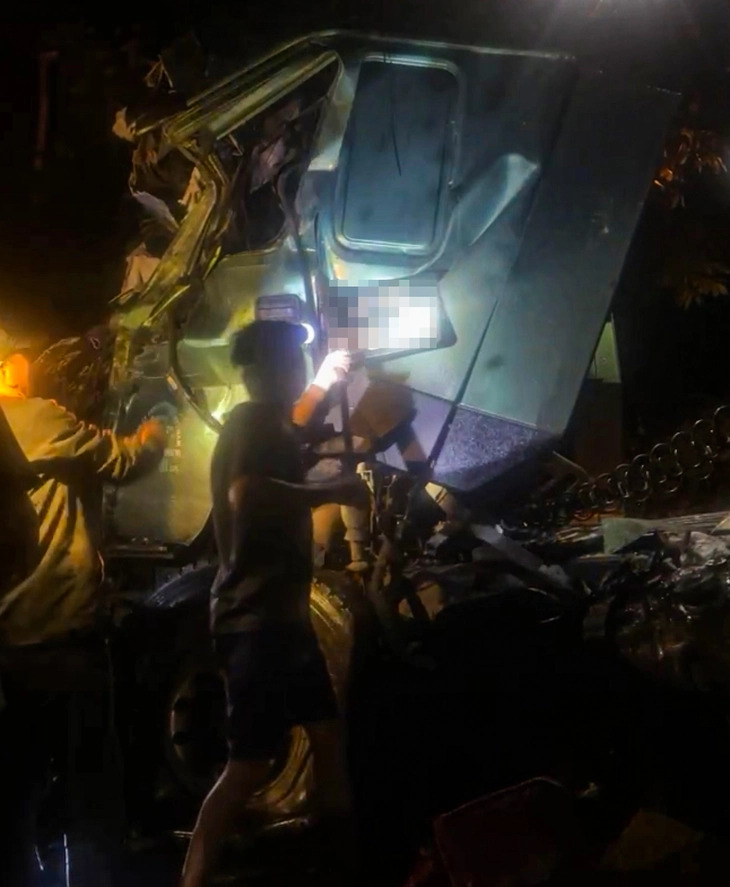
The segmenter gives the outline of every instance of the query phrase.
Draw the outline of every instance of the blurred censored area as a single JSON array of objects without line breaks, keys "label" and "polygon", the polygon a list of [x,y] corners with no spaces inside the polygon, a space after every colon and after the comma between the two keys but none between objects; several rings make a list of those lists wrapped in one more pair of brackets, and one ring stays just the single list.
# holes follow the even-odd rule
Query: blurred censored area
[{"label": "blurred censored area", "polygon": [[329,345],[331,349],[345,349],[353,352],[392,349],[425,349],[437,347],[439,335],[439,305],[437,287],[434,283],[416,283],[404,280],[388,282],[366,281],[358,286],[333,286],[328,294],[327,320]]}]

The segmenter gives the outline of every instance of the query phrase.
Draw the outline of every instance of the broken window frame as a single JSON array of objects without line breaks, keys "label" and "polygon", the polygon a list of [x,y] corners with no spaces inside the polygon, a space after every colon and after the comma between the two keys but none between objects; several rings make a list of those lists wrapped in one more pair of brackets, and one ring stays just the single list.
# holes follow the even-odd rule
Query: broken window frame
[{"label": "broken window frame", "polygon": [[[220,238],[227,224],[234,182],[226,172],[220,160],[212,149],[212,143],[227,136],[298,88],[313,76],[335,62],[339,66],[332,88],[340,77],[343,62],[337,52],[320,48],[314,57],[286,65],[287,57],[266,82],[253,84],[248,92],[220,108],[220,95],[208,93],[200,110],[185,112],[163,125],[163,140],[168,150],[179,150],[197,167],[204,187],[200,198],[183,221],[155,272],[139,296],[123,315],[122,324],[127,330],[154,325],[189,288],[189,281],[212,270]],[[252,70],[262,76],[261,65],[256,65]],[[311,57],[313,48],[308,44],[304,48]],[[223,92],[232,90],[230,84],[224,84]]]},{"label": "broken window frame", "polygon": [[[298,169],[299,173],[294,193],[298,192],[302,176],[319,145],[320,135],[331,103],[344,69],[341,59],[337,58],[318,66],[318,70],[301,80],[290,90],[280,96],[258,115],[250,116],[226,136],[238,149],[242,162],[230,176],[232,185],[230,194],[232,223],[238,226],[238,215],[242,215],[245,221],[239,232],[245,243],[234,249],[226,249],[223,255],[263,254],[277,250],[288,234],[295,233],[290,230],[295,215],[294,200],[286,198],[280,189],[284,181],[288,182],[291,173]],[[249,197],[268,188],[273,189],[274,197],[282,215],[281,224],[274,235],[258,243],[252,243],[249,237],[251,229],[248,223]],[[254,188],[249,180],[254,162],[254,151],[260,157],[268,150],[281,144],[288,149],[287,139],[292,128],[303,124],[312,127],[306,137],[306,147],[295,157],[285,157],[272,167],[268,176]],[[288,119],[281,118],[276,132],[266,139],[262,132],[248,156],[238,137],[246,126],[259,122],[265,125],[281,114],[288,103],[302,99],[297,111]],[[329,71],[329,83],[320,91],[314,89],[314,95],[301,95],[320,76]],[[313,126],[307,119],[315,117]],[[230,234],[230,227],[225,233]]]},{"label": "broken window frame", "polygon": [[[235,179],[227,173],[213,146],[299,88],[314,76],[334,63],[336,68],[327,99],[335,89],[344,69],[339,53],[306,43],[298,46],[294,62],[284,53],[277,53],[280,63],[270,77],[262,82],[262,65],[255,65],[247,79],[254,81],[244,96],[234,89],[235,99],[221,107],[220,90],[204,95],[200,108],[185,112],[162,124],[163,151],[178,150],[198,169],[203,191],[180,225],[171,243],[149,281],[136,298],[128,303],[118,320],[118,333],[112,383],[127,364],[136,331],[158,331],[162,339],[168,338],[168,358],[170,378],[181,390],[189,404],[206,424],[218,432],[221,423],[199,405],[192,388],[186,381],[176,352],[180,331],[174,317],[174,308],[211,271],[220,255],[222,237],[229,223]],[[317,145],[321,127],[327,116],[325,111],[318,123],[312,142],[313,147]],[[222,89],[230,92],[232,88],[229,82]]]}]

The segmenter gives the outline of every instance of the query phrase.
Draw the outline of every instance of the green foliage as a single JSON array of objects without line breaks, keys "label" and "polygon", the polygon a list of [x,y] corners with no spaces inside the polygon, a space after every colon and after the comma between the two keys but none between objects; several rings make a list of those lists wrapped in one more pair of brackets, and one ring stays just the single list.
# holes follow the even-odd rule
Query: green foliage
[{"label": "green foliage", "polygon": [[687,199],[695,191],[703,177],[726,175],[727,168],[723,158],[724,139],[714,131],[685,125],[672,134],[665,147],[663,161],[655,177],[654,184],[660,192],[669,212],[662,240],[662,267],[659,274],[659,285],[670,294],[682,308],[687,309],[697,306],[706,300],[730,295],[730,261],[727,257],[726,238],[719,237],[716,225],[699,222],[697,207],[687,208]]},{"label": "green foliage", "polygon": [[653,183],[665,193],[669,205],[672,209],[685,205],[685,196],[687,189],[697,177],[706,172],[717,175],[728,171],[722,156],[723,142],[718,134],[709,130],[683,127],[672,136],[665,147],[663,161]]},{"label": "green foliage", "polygon": [[726,264],[706,260],[701,254],[684,253],[680,252],[668,258],[662,277],[662,286],[673,293],[679,305],[686,309],[701,303],[704,299],[721,297],[729,295],[730,269]]}]

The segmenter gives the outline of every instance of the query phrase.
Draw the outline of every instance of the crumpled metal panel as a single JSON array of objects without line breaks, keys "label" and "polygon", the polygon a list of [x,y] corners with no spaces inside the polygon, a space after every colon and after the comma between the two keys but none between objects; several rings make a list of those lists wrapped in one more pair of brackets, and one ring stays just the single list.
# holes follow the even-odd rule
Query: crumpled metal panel
[{"label": "crumpled metal panel", "polygon": [[562,124],[560,136],[541,181],[517,259],[482,344],[462,402],[465,406],[557,436],[565,430],[600,336],[623,265],[662,147],[664,134],[677,105],[678,97],[666,92],[626,87],[607,74],[583,76],[576,86]]},{"label": "crumpled metal panel", "polygon": [[[531,212],[519,244],[514,234],[519,225],[520,200],[508,206],[504,216],[441,279],[440,290],[457,331],[456,344],[435,354],[417,354],[385,362],[382,369],[422,392],[459,401],[442,448],[435,455],[434,478],[439,482],[467,492],[508,474],[552,445],[565,430],[605,322],[667,128],[679,97],[654,90],[629,88],[602,74],[583,77],[575,87],[553,152],[534,195]],[[421,429],[430,418],[417,413],[412,424]],[[482,339],[472,371],[467,369]],[[500,236],[500,223],[510,234]],[[390,454],[385,460],[398,467]]]},{"label": "crumpled metal panel", "polygon": [[[371,290],[384,281],[436,282],[446,333],[428,350],[369,360],[365,387],[359,379],[351,393],[353,427],[378,425],[384,432],[382,460],[396,468],[422,468],[434,460],[437,480],[466,491],[503,476],[533,456],[564,430],[599,337],[677,96],[619,85],[609,76],[581,74],[572,59],[549,54],[525,53],[332,32],[298,40],[274,52],[190,102],[188,109],[164,124],[169,144],[187,152],[197,163],[204,190],[143,293],[124,308],[119,319],[113,386],[122,403],[131,393],[148,408],[159,398],[174,396],[181,411],[180,435],[161,475],[120,490],[106,502],[114,537],[166,544],[189,543],[206,521],[209,505],[207,474],[215,433],[204,412],[217,421],[244,392],[224,369],[225,341],[234,328],[250,319],[258,295],[292,293],[324,315],[329,286]],[[210,143],[278,100],[290,87],[335,60],[338,64],[335,81],[326,98],[312,154],[296,199],[301,246],[312,276],[303,277],[303,257],[294,238],[285,235],[267,251],[228,256],[210,268],[227,215],[232,184]],[[355,109],[373,107],[359,104],[369,80],[360,73],[371,62],[381,75],[384,64],[395,64],[395,99],[418,68],[437,72],[432,109],[442,131],[447,107],[449,138],[431,138],[421,115],[412,131],[393,122],[393,106],[382,107],[377,167],[403,178],[398,193],[424,197],[403,158],[420,151],[419,132],[430,147],[428,194],[439,195],[426,230],[411,215],[409,231],[396,231],[397,202],[379,180],[370,182],[362,155],[352,167]],[[169,314],[178,293],[196,277],[203,280],[205,299],[182,333],[176,357],[197,405],[166,385]],[[143,367],[144,333],[154,335],[159,362],[153,369]],[[119,425],[122,430],[133,421],[131,412]]]},{"label": "crumpled metal panel", "polygon": [[519,235],[528,213],[535,179],[535,167],[517,155],[509,155],[499,160],[495,174],[495,185],[499,184],[498,177],[503,177],[502,185],[504,197],[487,229],[472,246],[461,254],[439,280],[438,289],[444,312],[452,329],[453,343],[435,353],[425,352],[390,358],[371,366],[387,378],[407,380],[408,388],[452,401],[457,399],[466,379],[483,335],[501,296],[508,275],[517,256],[520,242]]},{"label": "crumpled metal panel", "polygon": [[[548,156],[575,71],[572,61],[562,58],[393,40],[372,41],[348,48],[330,112],[324,120],[320,139],[297,200],[306,243],[317,256],[319,270],[326,278],[353,286],[371,286],[374,282],[448,271],[490,228],[531,183]],[[451,97],[451,138],[445,142],[439,166],[434,155],[425,169],[407,161],[410,155],[433,155],[433,137],[398,125],[398,94],[392,89],[380,95],[381,120],[378,156],[372,160],[372,168],[382,167],[384,174],[358,179],[360,148],[356,145],[363,127],[356,122],[369,110],[368,97],[372,84],[361,76],[374,57],[391,65],[395,84],[409,67],[421,71],[427,85],[429,73],[448,77],[458,84],[458,93]],[[399,224],[408,225],[397,195],[409,190],[416,202],[423,197],[424,178],[440,174],[445,190],[433,190],[428,217],[440,234],[432,243],[423,234],[411,243]],[[374,210],[367,208],[367,200],[378,196],[381,237],[372,232],[356,244],[343,235],[343,224],[355,186],[367,192],[354,198],[371,220]],[[441,121],[443,99],[440,90],[424,88],[423,104],[434,121]],[[348,120],[343,105],[351,101],[351,115]],[[519,226],[511,232],[517,243],[520,237]],[[333,144],[339,147],[336,164]]]},{"label": "crumpled metal panel", "polygon": [[[109,534],[139,545],[149,542],[184,545],[192,543],[199,535],[207,521],[210,511],[210,462],[217,437],[192,411],[184,411],[174,438],[168,445],[165,458],[158,471],[138,483],[119,488],[109,493],[113,498],[113,517],[107,529]],[[152,398],[146,399],[147,409],[155,404]]]},{"label": "crumpled metal panel", "polygon": [[[188,545],[196,539],[207,522],[210,511],[210,487],[209,466],[217,436],[183,400],[167,376],[167,344],[132,347],[135,355],[130,365],[131,379],[124,402],[124,414],[118,422],[119,431],[125,433],[136,428],[153,406],[162,401],[174,401],[181,414],[173,437],[168,442],[162,463],[156,472],[133,484],[107,488],[105,496],[105,533],[109,549],[119,542],[139,548],[155,544]],[[235,388],[220,381],[212,385],[215,368],[208,359],[204,371],[207,376],[206,397],[219,415],[239,402],[243,393],[242,384]]]},{"label": "crumpled metal panel", "polygon": [[342,186],[341,206],[335,220],[338,239],[353,249],[430,254],[445,222],[444,206],[449,182],[454,117],[459,93],[459,83],[453,72],[445,68],[368,59],[361,66],[356,93],[349,120],[346,153],[339,161],[348,173],[339,179]]}]

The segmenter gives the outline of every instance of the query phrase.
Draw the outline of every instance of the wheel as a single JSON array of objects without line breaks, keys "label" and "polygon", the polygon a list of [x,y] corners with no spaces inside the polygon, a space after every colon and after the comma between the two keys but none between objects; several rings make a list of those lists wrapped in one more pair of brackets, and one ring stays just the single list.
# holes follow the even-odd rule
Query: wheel
[{"label": "wheel", "polygon": [[[211,650],[206,647],[185,658],[175,673],[167,701],[165,732],[163,742],[165,759],[174,779],[190,794],[200,799],[209,791],[225,765],[227,750],[225,738],[225,694],[223,680],[217,669]],[[271,762],[270,779],[252,799],[249,806],[251,812],[266,819],[276,820],[304,814],[308,809],[313,787],[313,775],[310,744],[304,728],[296,727]],[[334,589],[333,584],[318,579],[313,584],[311,596],[312,621],[325,657],[341,711],[345,710],[355,632],[354,610],[347,602],[352,590],[346,588]]]}]

